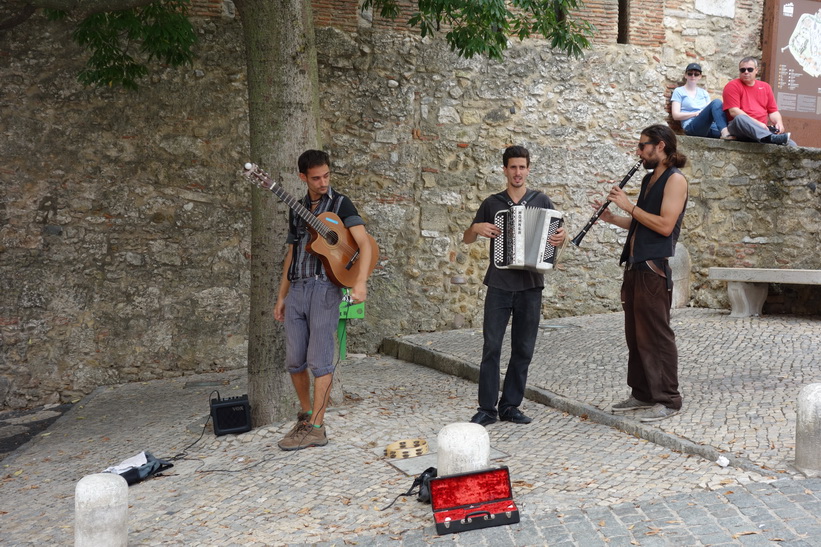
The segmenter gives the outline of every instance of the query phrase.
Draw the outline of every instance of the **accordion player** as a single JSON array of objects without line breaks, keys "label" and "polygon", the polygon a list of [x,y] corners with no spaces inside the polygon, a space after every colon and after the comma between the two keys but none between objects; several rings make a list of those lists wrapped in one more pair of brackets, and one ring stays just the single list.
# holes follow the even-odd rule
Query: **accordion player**
[{"label": "accordion player", "polygon": [[524,269],[542,273],[551,270],[555,265],[557,249],[547,241],[562,225],[564,215],[557,210],[516,205],[508,209],[497,212],[494,218],[494,223],[502,232],[495,239],[493,262],[496,267],[502,269]]}]

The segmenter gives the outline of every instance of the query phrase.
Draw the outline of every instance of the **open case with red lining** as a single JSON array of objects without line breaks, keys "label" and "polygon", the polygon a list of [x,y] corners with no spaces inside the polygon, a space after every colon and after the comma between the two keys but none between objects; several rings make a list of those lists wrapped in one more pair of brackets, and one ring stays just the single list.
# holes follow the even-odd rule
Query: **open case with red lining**
[{"label": "open case with red lining", "polygon": [[441,535],[489,527],[518,523],[520,520],[518,508],[513,500],[508,468],[504,466],[499,468],[438,477],[430,480],[431,502],[437,533]]}]

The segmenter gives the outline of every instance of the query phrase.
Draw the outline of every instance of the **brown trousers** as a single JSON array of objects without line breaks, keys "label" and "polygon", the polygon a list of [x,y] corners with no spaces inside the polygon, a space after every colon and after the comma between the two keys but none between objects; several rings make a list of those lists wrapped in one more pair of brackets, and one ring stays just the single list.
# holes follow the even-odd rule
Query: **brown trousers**
[{"label": "brown trousers", "polygon": [[678,410],[682,407],[682,398],[678,390],[678,356],[674,333],[670,325],[670,310],[672,302],[672,290],[668,290],[666,279],[647,269],[632,269],[625,272],[621,292],[622,305],[625,313],[625,335],[629,352],[627,382],[632,389],[632,396],[641,401],[662,404],[667,407]]}]

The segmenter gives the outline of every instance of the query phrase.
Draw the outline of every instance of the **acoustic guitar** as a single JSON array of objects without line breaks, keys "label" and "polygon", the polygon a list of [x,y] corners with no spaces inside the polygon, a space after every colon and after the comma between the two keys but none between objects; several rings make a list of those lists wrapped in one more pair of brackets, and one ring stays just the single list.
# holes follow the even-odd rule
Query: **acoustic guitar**
[{"label": "acoustic guitar", "polygon": [[344,225],[338,215],[330,211],[315,215],[286,191],[266,173],[255,164],[245,163],[243,175],[256,186],[271,191],[293,210],[293,212],[306,221],[311,238],[305,250],[318,257],[325,267],[325,271],[333,283],[344,288],[351,288],[363,269],[370,276],[378,260],[379,250],[376,241],[371,235],[367,234],[368,242],[371,252],[370,262],[366,263],[360,262],[360,248],[348,229]]}]

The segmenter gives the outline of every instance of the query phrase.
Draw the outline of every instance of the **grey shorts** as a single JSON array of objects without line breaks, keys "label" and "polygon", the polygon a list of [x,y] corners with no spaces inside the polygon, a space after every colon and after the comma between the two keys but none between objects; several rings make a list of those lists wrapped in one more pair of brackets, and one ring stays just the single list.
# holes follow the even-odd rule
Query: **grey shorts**
[{"label": "grey shorts", "polygon": [[286,300],[285,315],[286,351],[286,368],[289,373],[299,373],[309,368],[315,378],[334,372],[335,339],[339,318],[339,307],[342,295],[341,289],[329,281],[311,278],[292,282]]}]

